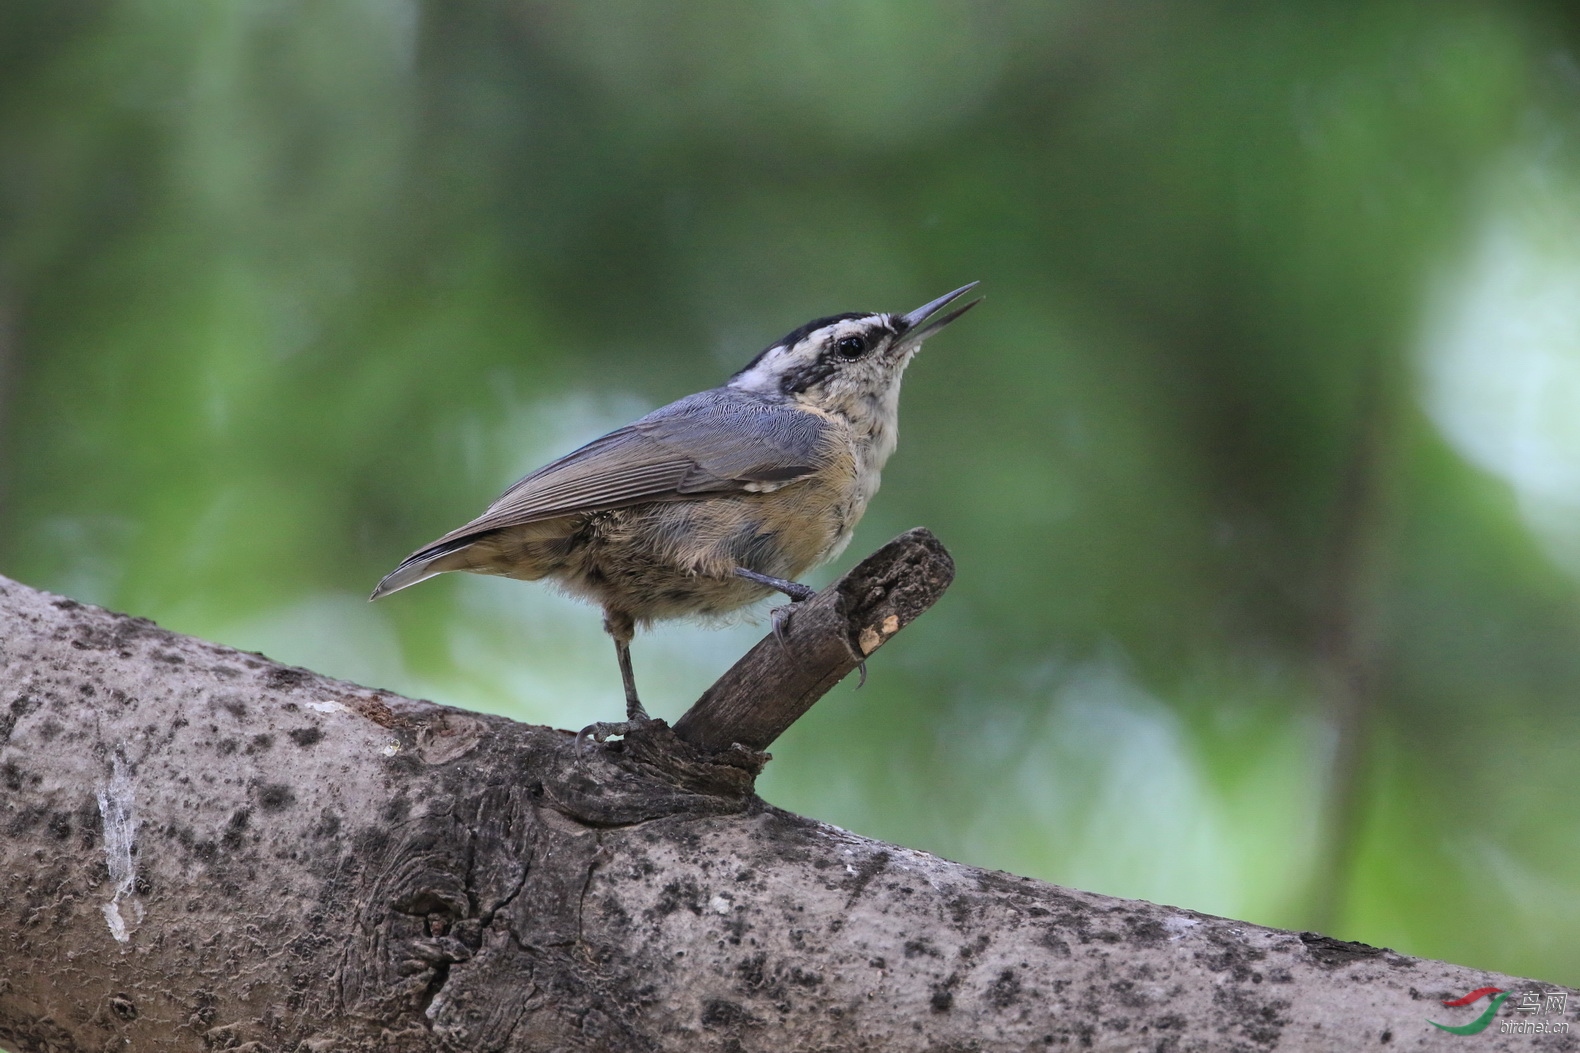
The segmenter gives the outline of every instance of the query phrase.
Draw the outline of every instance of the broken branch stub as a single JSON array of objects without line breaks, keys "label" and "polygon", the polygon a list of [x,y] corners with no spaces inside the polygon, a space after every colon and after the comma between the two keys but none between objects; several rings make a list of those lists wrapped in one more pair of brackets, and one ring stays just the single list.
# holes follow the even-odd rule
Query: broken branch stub
[{"label": "broken branch stub", "polygon": [[673,728],[676,736],[705,749],[722,750],[737,744],[756,750],[764,750],[820,698],[887,641],[934,604],[954,578],[954,563],[941,542],[926,528],[915,528],[891,540],[830,586],[794,608],[780,638],[771,632],[709,688]]}]

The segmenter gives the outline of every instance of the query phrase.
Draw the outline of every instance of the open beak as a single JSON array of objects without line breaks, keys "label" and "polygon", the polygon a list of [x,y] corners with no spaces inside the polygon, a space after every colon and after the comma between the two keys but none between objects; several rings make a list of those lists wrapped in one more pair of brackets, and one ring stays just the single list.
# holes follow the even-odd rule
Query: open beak
[{"label": "open beak", "polygon": [[907,345],[916,345],[956,319],[980,302],[982,298],[973,300],[954,310],[937,317],[933,317],[944,308],[977,286],[980,282],[972,282],[967,285],[948,293],[897,319],[901,326],[901,342]]}]

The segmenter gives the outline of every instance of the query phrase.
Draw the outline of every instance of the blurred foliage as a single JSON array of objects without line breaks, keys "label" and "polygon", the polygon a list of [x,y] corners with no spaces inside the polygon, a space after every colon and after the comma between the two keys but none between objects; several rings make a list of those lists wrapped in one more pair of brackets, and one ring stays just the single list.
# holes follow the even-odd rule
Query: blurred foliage
[{"label": "blurred foliage", "polygon": [[[989,302],[928,347],[907,378],[901,451],[842,568],[904,527],[928,524],[953,548],[961,574],[940,607],[874,660],[866,689],[839,688],[781,741],[760,789],[773,802],[873,835],[987,867],[1580,984],[1580,706],[1580,73],[1577,26],[1561,3],[1210,3],[857,0],[825,3],[241,2],[222,4],[8,0],[0,16],[0,570],[15,578],[324,671],[438,700],[573,727],[620,712],[618,674],[596,612],[518,582],[448,577],[369,607],[364,594],[406,552],[471,516],[517,475],[648,408],[720,381],[765,343],[810,317],[847,309],[903,310],[978,278]],[[674,718],[763,628],[665,627],[636,642],[637,672],[654,711]]]}]

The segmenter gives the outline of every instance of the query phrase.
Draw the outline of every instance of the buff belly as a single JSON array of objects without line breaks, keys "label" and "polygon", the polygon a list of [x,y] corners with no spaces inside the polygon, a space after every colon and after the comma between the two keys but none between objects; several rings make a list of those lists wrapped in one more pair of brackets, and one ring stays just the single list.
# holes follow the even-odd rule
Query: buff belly
[{"label": "buff belly", "polygon": [[768,596],[772,590],[734,575],[737,567],[792,580],[842,551],[866,503],[856,504],[851,488],[807,480],[770,493],[669,501],[556,518],[494,532],[448,558],[452,569],[552,582],[570,594],[642,624],[669,618],[726,614]]}]

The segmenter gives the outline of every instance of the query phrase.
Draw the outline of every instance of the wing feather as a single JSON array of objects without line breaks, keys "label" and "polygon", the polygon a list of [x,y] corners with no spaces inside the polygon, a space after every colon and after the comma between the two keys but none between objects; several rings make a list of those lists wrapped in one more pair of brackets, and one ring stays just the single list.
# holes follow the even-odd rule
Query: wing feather
[{"label": "wing feather", "polygon": [[506,490],[480,517],[426,546],[411,558],[487,532],[570,514],[611,509],[652,501],[675,500],[710,493],[743,493],[767,483],[786,483],[816,470],[826,455],[822,453],[831,424],[825,416],[789,403],[766,402],[756,395],[724,387],[681,399],[598,439],[528,475]]}]

